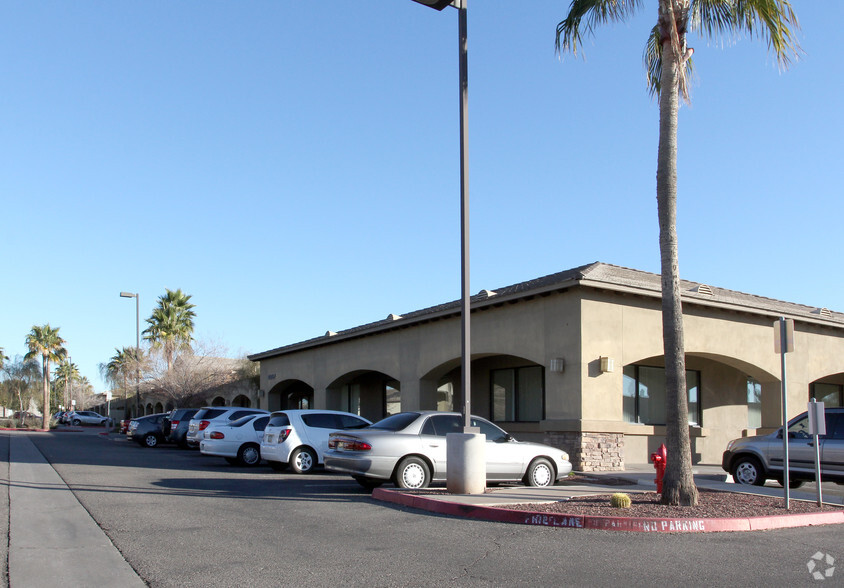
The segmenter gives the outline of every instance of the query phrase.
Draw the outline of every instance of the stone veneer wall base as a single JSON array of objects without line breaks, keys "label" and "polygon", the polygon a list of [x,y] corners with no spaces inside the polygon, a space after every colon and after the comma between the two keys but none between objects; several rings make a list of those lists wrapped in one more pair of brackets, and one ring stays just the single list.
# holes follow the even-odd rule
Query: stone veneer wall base
[{"label": "stone veneer wall base", "polygon": [[549,431],[545,435],[545,444],[560,448],[569,453],[570,459],[574,470],[583,472],[600,471],[624,471],[624,433],[616,433]]}]

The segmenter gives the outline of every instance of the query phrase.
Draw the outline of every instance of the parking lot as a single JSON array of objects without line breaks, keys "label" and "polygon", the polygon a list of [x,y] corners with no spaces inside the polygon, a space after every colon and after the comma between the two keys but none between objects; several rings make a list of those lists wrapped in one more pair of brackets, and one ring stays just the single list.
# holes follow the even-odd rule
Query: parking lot
[{"label": "parking lot", "polygon": [[[92,430],[81,433],[32,434],[33,442],[137,573],[151,586],[309,585],[396,586],[470,585],[652,585],[657,579],[663,583],[707,586],[723,584],[726,578],[742,577],[742,583],[778,585],[810,583],[806,562],[818,551],[840,558],[840,527],[832,526],[737,534],[691,535],[647,535],[512,525],[443,517],[377,502],[350,478],[319,472],[306,476],[277,472],[266,466],[246,469],[232,466],[223,460],[168,446],[146,449],[115,434],[103,436]],[[8,460],[8,437],[1,437],[0,456]],[[8,461],[2,471],[8,481]]]}]

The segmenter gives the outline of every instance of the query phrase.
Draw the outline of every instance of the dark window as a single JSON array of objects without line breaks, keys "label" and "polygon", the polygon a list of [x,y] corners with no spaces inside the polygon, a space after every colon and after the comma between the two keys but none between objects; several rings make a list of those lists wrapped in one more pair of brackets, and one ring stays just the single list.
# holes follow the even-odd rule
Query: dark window
[{"label": "dark window", "polygon": [[826,408],[844,406],[844,386],[836,384],[815,383],[811,385],[811,398],[815,398],[819,402],[823,402]]},{"label": "dark window", "polygon": [[203,409],[198,411],[194,417],[194,419],[199,420],[211,420],[221,415],[226,411],[223,409]]},{"label": "dark window", "polygon": [[[650,425],[666,425],[665,408],[666,391],[665,386],[665,371],[663,367],[628,365],[623,368],[623,412],[625,421]],[[702,425],[702,410],[700,398],[700,371],[686,370],[686,380],[688,395],[688,417],[690,425]]]},{"label": "dark window", "polygon": [[304,424],[310,427],[336,430],[342,428],[339,421],[334,414],[328,413],[311,413],[307,414],[303,414],[301,417]]},{"label": "dark window", "polygon": [[499,441],[503,441],[507,439],[508,434],[500,428],[493,424],[483,419],[472,417],[471,422],[471,426],[480,428],[480,432],[485,435],[487,441],[491,441],[495,442]]},{"label": "dark window", "polygon": [[267,417],[262,417],[258,418],[253,421],[253,428],[257,431],[263,431],[266,427],[269,421],[269,416],[265,416]]},{"label": "dark window", "polygon": [[248,415],[235,420],[228,423],[228,426],[236,428],[240,427],[244,425],[251,420],[254,415]]},{"label": "dark window", "polygon": [[445,436],[449,433],[459,433],[463,431],[462,422],[462,417],[458,415],[435,415],[428,418],[422,429],[422,434],[428,435]]},{"label": "dark window", "polygon": [[350,415],[339,415],[342,429],[358,429],[363,428],[369,426],[369,423],[359,418],[354,417]]},{"label": "dark window", "polygon": [[401,413],[387,417],[370,426],[373,428],[394,431],[398,431],[402,430],[411,424],[420,416],[419,413],[411,412]]},{"label": "dark window", "polygon": [[271,415],[271,417],[268,426],[275,427],[289,426],[290,422],[287,414],[285,413]]},{"label": "dark window", "polygon": [[255,415],[257,411],[253,410],[240,410],[236,411],[229,416],[229,420],[235,420],[247,415]]},{"label": "dark window", "polygon": [[530,366],[526,367],[491,370],[491,402],[494,421],[519,422],[538,422],[544,418],[544,374],[542,366]]}]

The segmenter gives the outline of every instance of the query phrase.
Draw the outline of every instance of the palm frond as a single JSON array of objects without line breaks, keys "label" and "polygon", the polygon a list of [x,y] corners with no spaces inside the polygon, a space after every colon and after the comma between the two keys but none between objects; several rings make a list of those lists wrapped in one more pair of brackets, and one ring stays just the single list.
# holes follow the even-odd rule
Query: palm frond
[{"label": "palm frond", "polygon": [[643,0],[572,0],[567,17],[557,25],[555,46],[558,55],[564,52],[570,52],[576,56],[581,46],[584,34],[592,36],[596,27],[609,22],[618,22],[625,21],[637,11],[643,4]]}]

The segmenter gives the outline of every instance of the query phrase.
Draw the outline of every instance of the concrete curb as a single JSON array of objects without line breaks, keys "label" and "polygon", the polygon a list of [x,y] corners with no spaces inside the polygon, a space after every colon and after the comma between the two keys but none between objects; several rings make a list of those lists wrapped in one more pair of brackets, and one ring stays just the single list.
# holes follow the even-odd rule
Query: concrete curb
[{"label": "concrete curb", "polygon": [[645,518],[569,515],[562,513],[544,513],[514,510],[495,507],[463,504],[409,494],[394,490],[376,488],[372,494],[373,499],[445,515],[463,517],[489,521],[564,528],[577,528],[637,532],[693,533],[737,531],[754,531],[831,524],[844,524],[844,511],[743,518],[699,518],[689,519],[667,518]]}]

